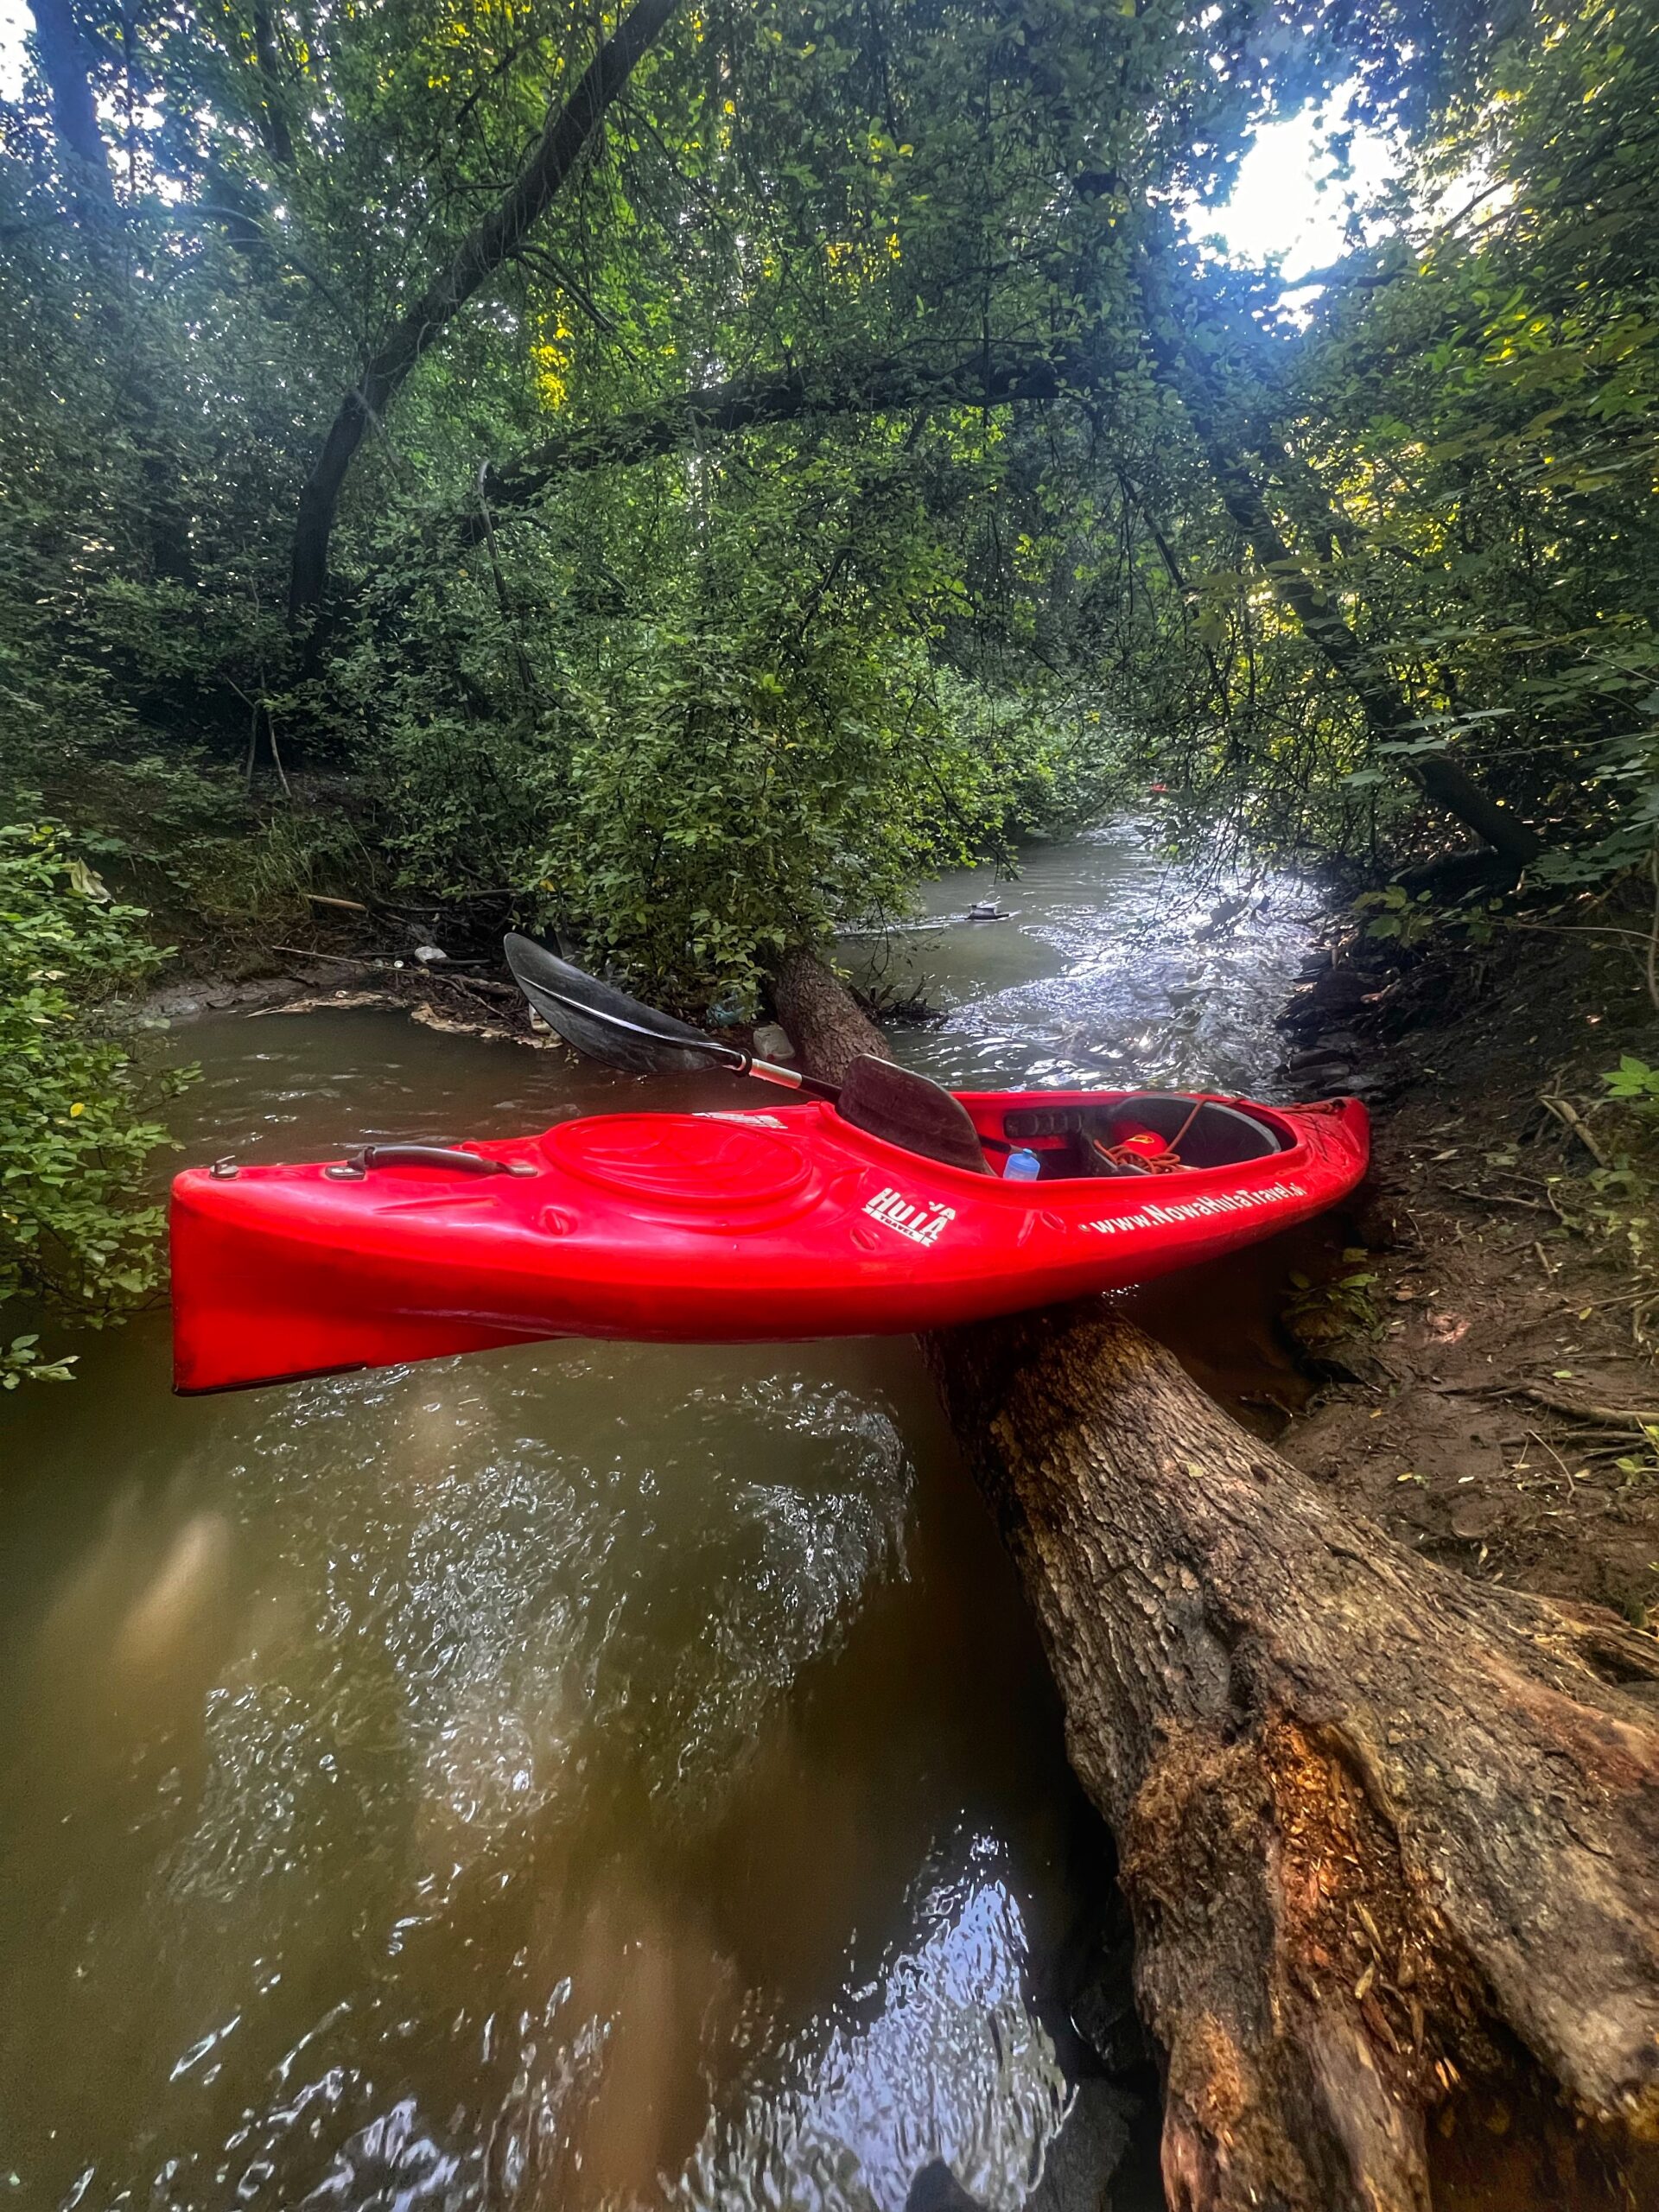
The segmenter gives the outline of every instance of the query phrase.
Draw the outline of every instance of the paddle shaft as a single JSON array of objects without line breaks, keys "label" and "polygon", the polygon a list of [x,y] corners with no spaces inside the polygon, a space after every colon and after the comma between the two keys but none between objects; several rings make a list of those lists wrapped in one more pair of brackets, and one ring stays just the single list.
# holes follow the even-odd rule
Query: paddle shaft
[{"label": "paddle shaft", "polygon": [[839,1086],[810,1077],[784,1066],[754,1058],[744,1052],[739,1056],[746,1064],[739,1071],[829,1103],[835,1103],[840,1096]]}]

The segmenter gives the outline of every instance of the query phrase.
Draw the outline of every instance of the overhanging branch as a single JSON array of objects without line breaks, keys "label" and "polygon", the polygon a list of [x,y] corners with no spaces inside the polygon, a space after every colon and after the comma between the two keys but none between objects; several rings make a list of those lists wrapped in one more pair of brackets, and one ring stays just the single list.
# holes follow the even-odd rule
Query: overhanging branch
[{"label": "overhanging branch", "polygon": [[487,472],[490,504],[497,509],[531,505],[562,479],[603,467],[632,465],[694,444],[705,435],[730,435],[747,429],[823,416],[895,412],[927,405],[959,404],[983,407],[1052,402],[1093,380],[1077,355],[1050,357],[1027,346],[986,349],[943,365],[906,354],[798,365],[779,372],[746,374],[588,426],[573,429],[532,448],[503,469]]}]

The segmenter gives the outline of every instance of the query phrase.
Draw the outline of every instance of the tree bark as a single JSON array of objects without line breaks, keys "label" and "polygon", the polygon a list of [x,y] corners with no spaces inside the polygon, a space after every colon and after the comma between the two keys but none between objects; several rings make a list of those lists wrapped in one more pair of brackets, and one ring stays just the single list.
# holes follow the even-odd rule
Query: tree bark
[{"label": "tree bark", "polygon": [[194,579],[189,517],[181,495],[181,459],[145,365],[143,337],[127,295],[130,276],[124,261],[124,210],[118,200],[110,150],[99,124],[92,78],[92,58],[67,0],[31,0],[40,62],[48,86],[54,132],[67,158],[67,184],[73,207],[86,232],[89,265],[96,281],[95,323],[104,335],[111,361],[118,366],[146,492],[143,516],[155,574],[187,584]]},{"label": "tree bark", "polygon": [[113,212],[115,203],[114,186],[107,145],[100,128],[91,84],[90,59],[67,0],[29,0],[35,27],[37,51],[48,86],[54,131],[73,162],[75,196],[83,205],[88,195],[99,209]]},{"label": "tree bark", "polygon": [[774,373],[738,376],[546,441],[488,477],[490,502],[497,508],[529,505],[563,477],[609,465],[626,466],[693,445],[704,435],[729,435],[752,427],[835,415],[883,412],[943,403],[993,406],[1024,401],[1051,402],[1085,374],[1083,363],[1072,357],[1051,358],[1037,349],[998,346],[942,365],[902,355],[801,365]]},{"label": "tree bark", "polygon": [[839,1082],[853,1059],[861,1055],[892,1058],[886,1039],[846,988],[813,950],[794,947],[781,956],[772,970],[772,998],[777,1019],[794,1043],[805,1071],[831,1082]]},{"label": "tree bark", "polygon": [[583,149],[642,59],[673,14],[678,0],[639,0],[601,49],[566,102],[549,113],[540,140],[515,182],[470,233],[417,300],[401,315],[341,403],[301,495],[290,567],[289,615],[296,622],[313,613],[325,594],[333,523],[349,467],[368,427],[380,419],[415,366],[466,302],[507,262],[569,178]]},{"label": "tree bark", "polygon": [[[1659,1649],[1611,1615],[1580,1615],[1441,1570],[1340,1514],[1311,1481],[1206,1401],[1170,1355],[1093,1301],[931,1338],[925,1347],[953,1425],[1020,1567],[1065,1702],[1072,1764],[1116,1834],[1137,1941],[1136,1993],[1166,2061],[1165,2186],[1181,2212],[1274,2205],[1310,2212],[1425,2212],[1433,2201],[1430,2115],[1467,2086],[1490,2098],[1519,2081],[1557,2090],[1587,2122],[1578,2203],[1604,2202],[1597,2180],[1621,2175],[1638,2202],[1659,2174]],[[1549,2183],[1504,2177],[1510,2210],[1556,2201]]]},{"label": "tree bark", "polygon": [[[1567,1610],[1443,1571],[1342,1515],[1312,1481],[1223,1414],[1160,1348],[1097,1300],[930,1336],[923,1344],[955,1430],[1020,1571],[1064,1700],[1071,1764],[1116,1836],[1136,1937],[1136,1995],[1165,2063],[1164,2185],[1175,2212],[1426,2212],[1433,2204],[1626,2206],[1659,2200],[1659,1647],[1608,1613]],[[824,970],[808,982],[796,957],[778,1004],[810,1072],[832,1077],[874,1033]]]},{"label": "tree bark", "polygon": [[[1147,245],[1141,256],[1141,284],[1152,358],[1160,380],[1180,402],[1211,467],[1225,511],[1252,551],[1274,594],[1358,703],[1375,741],[1387,743],[1411,736],[1418,717],[1400,686],[1371,658],[1318,578],[1297,558],[1274,521],[1257,480],[1243,457],[1243,441],[1230,435],[1224,406],[1208,363],[1196,353],[1165,266],[1168,248]],[[1530,826],[1505,809],[1458,764],[1444,754],[1426,753],[1402,760],[1402,771],[1428,800],[1472,830],[1520,868],[1539,857],[1546,847]]]},{"label": "tree bark", "polygon": [[254,113],[255,124],[270,157],[284,170],[293,168],[294,145],[287,109],[282,60],[272,12],[266,0],[255,0],[252,16],[253,42],[261,86],[261,95]]}]

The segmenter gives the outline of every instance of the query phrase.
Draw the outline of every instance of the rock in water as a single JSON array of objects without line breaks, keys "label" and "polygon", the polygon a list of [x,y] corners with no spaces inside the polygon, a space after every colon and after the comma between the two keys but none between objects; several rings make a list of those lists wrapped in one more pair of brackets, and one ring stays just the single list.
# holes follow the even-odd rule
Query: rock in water
[{"label": "rock in water", "polygon": [[935,2158],[916,2173],[906,2196],[904,2212],[985,2212],[985,2208],[963,2189],[949,2166],[942,2159]]},{"label": "rock in water", "polygon": [[1025,2212],[1109,2212],[1111,2183],[1129,2144],[1131,2121],[1139,2101],[1109,2081],[1095,2075],[1081,2082],[1061,2131],[1048,2150],[1041,2180],[1026,2202]]}]

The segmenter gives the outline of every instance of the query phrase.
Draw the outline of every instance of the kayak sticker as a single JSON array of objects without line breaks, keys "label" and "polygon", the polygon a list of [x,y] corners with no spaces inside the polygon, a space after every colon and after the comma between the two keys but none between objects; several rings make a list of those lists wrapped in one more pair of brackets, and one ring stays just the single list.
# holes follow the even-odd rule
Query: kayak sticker
[{"label": "kayak sticker", "polygon": [[916,1244],[930,1247],[937,1243],[957,1216],[955,1208],[931,1201],[918,1204],[907,1199],[893,1186],[885,1186],[862,1207],[865,1213]]},{"label": "kayak sticker", "polygon": [[1110,1235],[1249,1211],[1307,1196],[1305,1186],[1297,1182],[1281,1181],[1262,1189],[1229,1193],[1211,1193],[1190,1200],[1166,1204],[1148,1202],[1135,1211],[1084,1222],[1080,1226],[1084,1231]]},{"label": "kayak sticker", "polygon": [[709,1118],[745,1125],[757,1125],[775,1129],[784,1129],[787,1125],[776,1116],[763,1112],[706,1111],[699,1115],[696,1118]]}]

